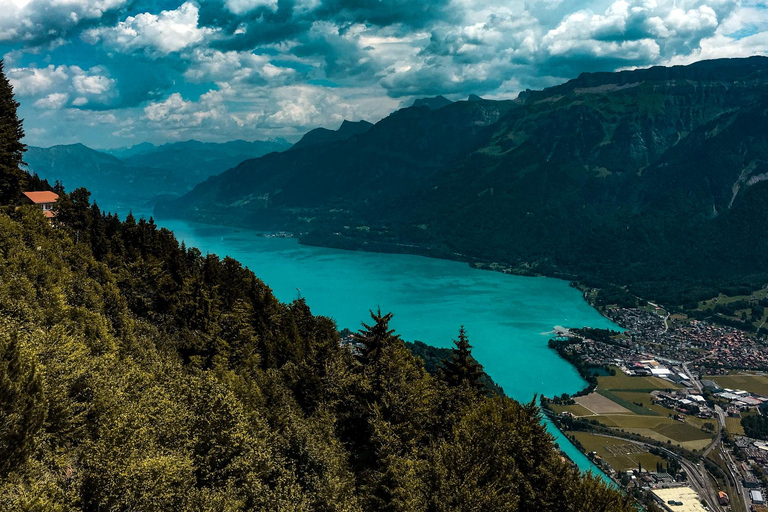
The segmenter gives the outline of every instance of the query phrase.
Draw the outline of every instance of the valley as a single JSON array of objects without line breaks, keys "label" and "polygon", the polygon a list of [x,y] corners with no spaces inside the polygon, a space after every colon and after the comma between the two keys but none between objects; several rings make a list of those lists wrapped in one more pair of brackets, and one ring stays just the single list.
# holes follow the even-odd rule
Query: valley
[{"label": "valley", "polygon": [[[748,510],[748,487],[760,488],[755,478],[761,460],[738,417],[754,416],[762,398],[762,374],[733,374],[768,371],[765,349],[766,297],[761,259],[742,243],[743,233],[761,245],[763,139],[754,128],[766,112],[762,89],[768,82],[768,58],[709,62],[689,66],[581,76],[559,87],[524,93],[515,101],[433,99],[413,104],[376,123],[344,121],[338,130],[312,130],[293,146],[203,145],[194,141],[159,147],[139,146],[106,154],[79,145],[30,150],[29,167],[43,178],[58,176],[87,185],[100,208],[143,222],[155,213],[158,224],[196,252],[236,259],[258,274],[282,302],[302,302],[343,328],[355,329],[375,307],[398,313],[391,324],[404,339],[447,348],[459,325],[467,326],[478,362],[507,395],[523,402],[539,396],[563,451],[583,469],[599,468],[643,504],[653,502],[652,490],[698,494],[711,510],[720,509],[718,490],[729,493],[735,510]],[[713,394],[704,383],[719,381],[734,386]],[[724,193],[737,166],[744,165],[729,194]],[[268,152],[253,160],[243,150]],[[692,90],[701,97],[690,103]]]},{"label": "valley", "polygon": [[201,184],[181,199],[158,202],[156,216],[256,229],[291,231],[305,244],[351,249],[413,253],[464,261],[518,273],[547,275],[625,287],[634,295],[668,304],[685,305],[712,298],[726,288],[758,289],[768,282],[763,256],[766,185],[761,178],[767,157],[762,128],[765,123],[768,58],[702,61],[692,65],[608,73],[586,73],[557,87],[523,93],[513,101],[482,100],[450,102],[434,109],[422,105],[404,108],[351,137],[247,161]]}]

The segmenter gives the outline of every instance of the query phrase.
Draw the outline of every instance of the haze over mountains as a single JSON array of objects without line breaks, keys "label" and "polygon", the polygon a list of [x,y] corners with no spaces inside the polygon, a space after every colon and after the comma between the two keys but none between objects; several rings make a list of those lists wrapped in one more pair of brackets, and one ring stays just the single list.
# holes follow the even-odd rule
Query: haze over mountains
[{"label": "haze over mountains", "polygon": [[262,229],[286,229],[300,233],[305,242],[352,248],[413,252],[498,263],[520,270],[531,269],[549,274],[565,273],[629,284],[638,292],[652,288],[656,296],[668,293],[679,302],[710,293],[715,282],[759,287],[768,280],[765,271],[768,255],[768,168],[768,124],[768,57],[703,61],[692,65],[610,73],[586,73],[562,85],[539,91],[525,91],[516,101],[489,101],[480,98],[434,106],[434,101],[399,110],[368,129],[343,140],[331,140],[247,161],[205,182],[180,199],[158,204],[158,215]]},{"label": "haze over mountains", "polygon": [[284,151],[292,145],[281,138],[271,141],[248,142],[239,140],[225,143],[206,143],[192,140],[155,146],[149,143],[144,143],[128,148],[100,151],[95,150],[81,144],[54,146],[49,148],[29,147],[24,157],[30,171],[50,180],[60,180],[70,190],[80,186],[86,186],[98,197],[102,195],[116,196],[117,191],[136,200],[149,201],[160,195],[178,196],[190,190],[194,185],[243,161],[275,151]]}]

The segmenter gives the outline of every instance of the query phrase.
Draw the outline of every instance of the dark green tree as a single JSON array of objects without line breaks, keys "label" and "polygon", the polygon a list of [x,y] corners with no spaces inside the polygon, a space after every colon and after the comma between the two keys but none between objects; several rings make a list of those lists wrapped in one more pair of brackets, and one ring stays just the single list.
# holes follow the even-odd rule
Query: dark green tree
[{"label": "dark green tree", "polygon": [[356,341],[362,345],[361,352],[362,350],[361,358],[363,362],[372,362],[378,359],[381,354],[382,349],[394,340],[399,340],[399,335],[394,335],[394,330],[389,328],[389,323],[393,316],[393,313],[382,314],[379,307],[376,312],[370,311],[370,314],[373,320],[373,324],[369,325],[362,323],[363,328],[355,336]]},{"label": "dark green tree", "polygon": [[465,385],[478,390],[482,389],[484,385],[481,381],[483,374],[483,368],[474,358],[471,353],[472,346],[469,343],[464,326],[460,326],[458,341],[454,340],[455,347],[452,351],[451,358],[444,361],[444,368],[442,374],[445,381],[451,386],[460,386]]},{"label": "dark green tree", "polygon": [[24,135],[22,122],[17,115],[18,102],[13,98],[13,88],[3,71],[3,61],[0,59],[0,203],[5,205],[13,203],[20,197],[25,181],[25,174],[20,168],[25,147],[21,140]]},{"label": "dark green tree", "polygon": [[25,358],[18,341],[17,334],[0,337],[0,477],[24,463],[34,448],[35,436],[43,424],[47,410],[42,381],[33,364]]}]

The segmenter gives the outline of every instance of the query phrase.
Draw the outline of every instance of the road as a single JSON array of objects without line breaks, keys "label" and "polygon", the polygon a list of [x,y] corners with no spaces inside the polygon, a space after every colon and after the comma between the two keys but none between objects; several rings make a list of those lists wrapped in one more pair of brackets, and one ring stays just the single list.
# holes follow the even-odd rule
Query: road
[{"label": "road", "polygon": [[664,331],[662,332],[666,333],[667,332],[669,328],[668,324],[668,320],[670,317],[670,313],[665,309],[657,304],[656,304],[652,302],[648,301],[648,304],[652,306],[658,310],[665,311],[666,315],[663,320],[664,322]]},{"label": "road", "polygon": [[[729,450],[727,450],[723,447],[722,442],[718,442],[718,446],[721,456],[725,462],[732,482],[738,491],[745,506],[745,510],[749,510],[749,504],[752,502],[747,489],[742,486],[741,473]],[[718,416],[721,433],[725,428],[725,412],[719,405],[715,405],[715,410]],[[720,435],[718,435],[718,439],[720,439]]]},{"label": "road", "polygon": [[687,376],[699,393],[703,392],[702,385],[698,379],[693,375],[688,368],[688,365],[691,364],[691,361],[685,362],[681,365],[684,371]]}]

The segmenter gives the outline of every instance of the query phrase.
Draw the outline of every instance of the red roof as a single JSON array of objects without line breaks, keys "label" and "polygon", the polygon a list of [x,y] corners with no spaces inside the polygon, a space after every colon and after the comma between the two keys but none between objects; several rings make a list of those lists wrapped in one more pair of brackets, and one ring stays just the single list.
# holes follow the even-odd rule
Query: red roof
[{"label": "red roof", "polygon": [[43,210],[43,213],[46,218],[55,218],[56,216],[56,214],[50,210]]},{"label": "red roof", "polygon": [[28,192],[24,192],[24,195],[34,203],[36,204],[51,203],[55,202],[59,197],[56,193],[49,191],[32,191]]}]

